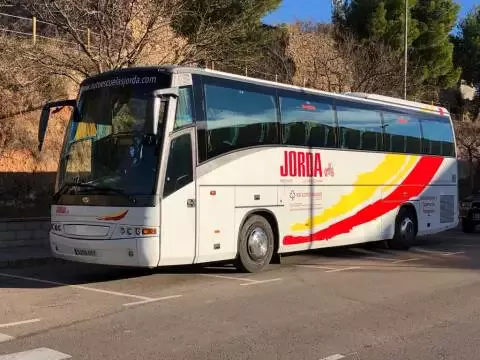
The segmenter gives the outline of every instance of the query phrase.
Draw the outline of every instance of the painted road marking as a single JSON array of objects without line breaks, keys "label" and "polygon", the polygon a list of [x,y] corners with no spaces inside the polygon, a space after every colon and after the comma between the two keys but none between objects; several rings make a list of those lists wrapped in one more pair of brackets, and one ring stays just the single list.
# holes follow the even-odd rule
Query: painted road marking
[{"label": "painted road marking", "polygon": [[298,267],[312,268],[316,269],[327,270],[335,270],[336,268],[329,267],[318,265],[295,265]]},{"label": "painted road marking", "polygon": [[336,354],[323,358],[319,359],[321,360],[339,360],[345,358],[345,356],[340,354]]},{"label": "painted road marking", "polygon": [[4,334],[0,333],[0,343],[12,340],[14,339],[14,337]]},{"label": "painted road marking", "polygon": [[368,256],[370,257],[366,257],[366,259],[377,260],[379,260],[391,262],[396,260],[396,258],[392,257],[380,257]]},{"label": "painted road marking", "polygon": [[409,262],[414,261],[421,260],[420,258],[409,258],[405,259],[402,259],[394,261],[391,263],[394,264]]},{"label": "painted road marking", "polygon": [[123,306],[127,307],[132,306],[146,304],[154,302],[162,301],[171,299],[178,298],[182,297],[182,295],[174,295],[170,296],[167,296],[159,298],[146,300],[135,302],[123,304]]},{"label": "painted road marking", "polygon": [[424,253],[437,255],[444,256],[448,256],[462,254],[466,252],[462,251],[458,252],[453,252],[441,251],[425,249],[421,248],[415,248],[417,247],[411,249],[418,252],[422,252]]},{"label": "painted road marking", "polygon": [[[62,286],[83,290],[95,292],[111,295],[123,297],[127,297],[139,300],[142,300],[136,303],[144,303],[158,301],[161,299],[163,300],[165,298],[159,298],[159,299],[148,297],[118,292],[101,289],[84,286],[64,283],[54,281],[22,276],[15,275],[4,273],[0,273],[0,276],[18,279],[49,284],[57,285]],[[179,297],[182,295],[173,295],[173,297]],[[132,306],[130,302],[127,306]]]},{"label": "painted road marking", "polygon": [[295,266],[301,267],[317,269],[326,270],[325,272],[327,273],[336,272],[346,271],[350,270],[358,269],[362,268],[358,266],[354,266],[342,268],[336,268],[323,266],[317,265],[297,265]]},{"label": "painted road marking", "polygon": [[248,279],[249,278],[235,277],[221,275],[207,274],[200,274],[200,275],[208,277],[219,278],[230,280],[234,280],[238,281],[249,282],[253,283],[257,281],[256,280]]},{"label": "painted road marking", "polygon": [[45,348],[37,348],[37,349],[21,352],[13,353],[1,356],[0,355],[0,360],[62,360],[71,358],[71,356],[51,349]]},{"label": "painted road marking", "polygon": [[31,320],[27,320],[14,322],[2,324],[0,324],[0,328],[4,328],[9,327],[16,326],[33,323],[39,322],[42,320],[40,319],[29,319]]},{"label": "painted road marking", "polygon": [[356,269],[360,269],[360,267],[356,266],[351,266],[353,267],[340,268],[326,271],[326,273],[338,272],[352,270]]},{"label": "painted road marking", "polygon": [[229,280],[234,280],[243,282],[242,286],[257,285],[265,283],[273,282],[282,280],[281,279],[281,278],[270,279],[262,280],[255,280],[243,277],[236,277],[220,275],[208,274],[200,274],[200,275],[208,277],[219,278]]},{"label": "painted road marking", "polygon": [[242,286],[246,286],[257,285],[267,283],[279,281],[283,280],[280,278],[276,278],[274,279],[260,280],[252,282],[245,283],[243,284],[239,284]]}]

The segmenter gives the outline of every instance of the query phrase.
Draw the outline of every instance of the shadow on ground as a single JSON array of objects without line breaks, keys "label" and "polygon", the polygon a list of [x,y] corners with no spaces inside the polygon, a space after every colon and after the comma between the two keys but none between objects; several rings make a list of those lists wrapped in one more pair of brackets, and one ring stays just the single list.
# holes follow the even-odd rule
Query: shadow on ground
[{"label": "shadow on ground", "polygon": [[[392,267],[389,263],[377,262],[373,265],[368,263],[368,259],[373,257],[406,258],[421,257],[419,261],[400,263],[396,267],[407,267],[413,269],[439,269],[476,270],[480,269],[480,233],[472,234],[464,234],[456,229],[438,235],[419,238],[411,251],[393,251],[386,248],[383,242],[368,244],[361,246],[340,247],[316,250],[286,256],[282,257],[282,266],[273,265],[265,271],[270,272],[298,265],[324,262],[329,266],[347,266],[361,262],[363,268],[374,267],[379,271],[384,267]],[[12,269],[0,269],[0,288],[44,288],[59,287],[69,285],[83,285],[146,277],[153,275],[188,275],[211,274],[231,276],[247,276],[238,272],[231,263],[217,263],[213,264],[166,267],[151,269],[128,268],[66,262],[58,260],[44,265]],[[40,279],[44,282],[32,281],[27,278]],[[417,253],[416,248],[421,248],[423,252]],[[455,255],[442,255],[442,253],[451,253]]]}]

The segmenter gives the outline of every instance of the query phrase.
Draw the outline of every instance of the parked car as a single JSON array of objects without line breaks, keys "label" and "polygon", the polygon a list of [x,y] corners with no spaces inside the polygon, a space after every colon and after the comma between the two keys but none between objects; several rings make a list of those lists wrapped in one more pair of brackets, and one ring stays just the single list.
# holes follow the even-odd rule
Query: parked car
[{"label": "parked car", "polygon": [[467,197],[460,202],[459,216],[461,221],[462,231],[466,233],[470,233],[475,232],[476,226],[480,224],[480,192],[476,192],[471,195]]}]

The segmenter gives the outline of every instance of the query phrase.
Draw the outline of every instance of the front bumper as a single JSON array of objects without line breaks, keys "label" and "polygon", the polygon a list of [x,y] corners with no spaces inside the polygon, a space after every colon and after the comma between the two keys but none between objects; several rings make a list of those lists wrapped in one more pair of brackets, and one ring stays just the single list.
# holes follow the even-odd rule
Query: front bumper
[{"label": "front bumper", "polygon": [[478,208],[460,208],[459,214],[460,216],[460,218],[475,222],[479,222],[480,224],[480,209]]},{"label": "front bumper", "polygon": [[53,255],[58,258],[72,261],[90,263],[122,266],[145,267],[152,268],[157,266],[159,261],[160,243],[158,237],[109,240],[83,240],[70,238],[50,233],[50,245]]}]

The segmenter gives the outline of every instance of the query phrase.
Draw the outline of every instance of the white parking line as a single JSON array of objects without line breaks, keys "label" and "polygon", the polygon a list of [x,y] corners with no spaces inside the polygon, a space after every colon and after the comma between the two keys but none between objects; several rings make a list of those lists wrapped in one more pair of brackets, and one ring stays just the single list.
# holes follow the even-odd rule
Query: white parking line
[{"label": "white parking line", "polygon": [[353,266],[351,267],[350,267],[334,269],[326,271],[326,273],[339,272],[351,270],[357,269],[361,269],[359,268],[361,267]]},{"label": "white parking line", "polygon": [[71,358],[71,356],[51,349],[45,348],[40,348],[36,349],[22,352],[13,353],[1,356],[0,355],[0,360],[62,360]]},{"label": "white parking line", "polygon": [[[154,298],[136,295],[119,292],[111,291],[102,289],[94,288],[78,285],[69,284],[60,282],[41,279],[21,276],[4,273],[0,273],[0,276],[19,279],[36,282],[56,285],[94,292],[123,297],[127,297],[135,299],[142,300],[135,303],[128,303],[131,305],[132,304],[145,303],[149,302],[160,301],[158,299]],[[170,298],[176,297],[180,297],[180,295],[174,295]],[[159,298],[162,300],[165,298]]]},{"label": "white parking line", "polygon": [[220,275],[208,274],[200,274],[200,275],[208,277],[219,278],[229,280],[233,280],[243,282],[243,283],[239,285],[244,286],[246,286],[263,284],[265,283],[274,282],[282,280],[281,278],[270,279],[262,280],[255,280],[247,278],[241,277],[236,277]]},{"label": "white parking line", "polygon": [[377,260],[387,261],[390,262],[395,261],[395,258],[391,257],[380,257],[368,256],[370,257],[365,257],[366,259]]},{"label": "white parking line", "polygon": [[415,248],[417,247],[411,249],[414,251],[416,251],[418,252],[443,256],[448,256],[462,254],[466,252],[462,251],[458,252],[453,252],[441,251],[425,249],[421,248]]},{"label": "white parking line", "polygon": [[4,334],[0,333],[0,343],[12,340],[14,339],[14,337]]},{"label": "white parking line", "polygon": [[410,258],[406,259],[402,259],[394,261],[391,263],[394,264],[409,262],[414,261],[421,260],[420,258]]},{"label": "white parking line", "polygon": [[260,280],[252,282],[241,284],[239,285],[243,286],[247,286],[256,285],[267,283],[279,281],[283,280],[280,278],[276,278],[274,279]]},{"label": "white parking line", "polygon": [[336,272],[346,271],[355,269],[359,269],[362,268],[358,266],[354,266],[342,268],[337,268],[324,266],[318,265],[297,265],[295,266],[301,267],[317,269],[326,270],[325,272],[327,273]]},{"label": "white parking line", "polygon": [[246,282],[250,282],[252,283],[257,282],[256,280],[248,279],[249,278],[235,277],[221,275],[207,274],[200,274],[200,275],[208,277],[219,278],[230,280],[233,280]]},{"label": "white parking line", "polygon": [[151,303],[154,302],[162,301],[171,299],[178,298],[182,297],[182,295],[173,295],[171,296],[167,296],[159,298],[146,300],[135,302],[123,304],[123,306],[127,307]]},{"label": "white parking line", "polygon": [[319,359],[321,360],[339,360],[345,358],[345,356],[340,354],[336,354],[323,358]]},{"label": "white parking line", "polygon": [[298,267],[312,268],[316,269],[329,270],[335,270],[336,268],[329,267],[318,265],[295,265]]},{"label": "white parking line", "polygon": [[27,324],[38,322],[42,321],[40,320],[42,319],[29,319],[31,320],[27,320],[14,322],[2,324],[0,324],[0,328],[3,328],[15,326]]}]

